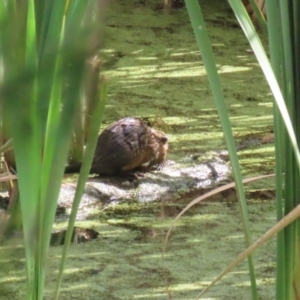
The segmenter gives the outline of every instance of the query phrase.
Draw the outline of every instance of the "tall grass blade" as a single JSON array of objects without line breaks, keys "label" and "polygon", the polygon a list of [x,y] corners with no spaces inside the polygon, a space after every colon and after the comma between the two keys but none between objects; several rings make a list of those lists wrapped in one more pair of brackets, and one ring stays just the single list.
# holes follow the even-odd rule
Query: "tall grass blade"
[{"label": "tall grass blade", "polygon": [[[59,272],[55,294],[54,299],[58,299],[59,295],[59,290],[62,280],[63,272],[66,258],[73,231],[75,221],[78,209],[85,185],[88,176],[96,145],[97,141],[98,133],[101,121],[103,116],[104,108],[106,100],[107,89],[105,80],[102,77],[101,83],[99,88],[98,83],[100,61],[94,61],[92,66],[95,77],[94,77],[96,85],[95,84],[96,91],[95,89],[94,97],[96,98],[100,97],[100,101],[94,101],[92,119],[91,125],[88,136],[86,148],[82,165],[79,176],[69,221],[66,235]],[[100,95],[99,94],[98,88],[100,91]]]},{"label": "tall grass blade", "polygon": [[260,40],[244,7],[239,1],[228,0],[243,30],[252,48],[261,67],[267,81],[273,94],[275,100],[278,107],[289,136],[294,153],[295,153],[297,166],[300,167],[300,155],[295,133],[292,124],[283,96],[266,54]]},{"label": "tall grass blade", "polygon": [[[281,20],[279,6],[279,0],[272,0],[270,1],[266,0],[266,7],[268,14],[268,28],[271,62],[272,68],[279,84],[281,84],[281,90],[286,89],[283,79],[284,75],[283,72],[284,58],[281,45],[283,44],[281,31]],[[276,201],[277,221],[281,220],[284,215],[283,204],[283,188],[284,180],[283,176],[284,170],[284,163],[285,152],[282,146],[285,144],[284,125],[278,108],[275,104],[274,109],[274,121],[275,143],[275,152],[276,194]],[[285,282],[285,262],[284,231],[280,231],[277,236],[277,254],[276,252],[277,259],[276,278],[276,282]],[[277,299],[284,299],[285,291],[285,284],[276,284],[276,295]]]},{"label": "tall grass blade", "polygon": [[[223,93],[219,77],[217,71],[214,59],[211,45],[198,1],[194,0],[186,1],[186,4],[198,46],[200,50],[207,73],[208,78],[215,101],[226,142],[233,170],[234,176],[236,182],[240,206],[242,214],[243,223],[246,246],[250,246],[251,242],[249,226],[249,221],[242,178],[233,136]],[[252,296],[253,299],[258,299],[257,292],[253,260],[251,255],[248,259],[250,276]]]},{"label": "tall grass blade", "polygon": [[[0,98],[1,112],[8,119],[2,122],[2,141],[9,140],[3,135],[7,133],[11,134],[16,159],[25,246],[27,279],[27,299],[39,300],[43,298],[46,260],[49,246],[51,231],[55,216],[57,201],[66,160],[69,150],[74,121],[74,115],[79,104],[84,82],[84,71],[87,59],[96,50],[90,46],[91,36],[95,30],[94,11],[95,6],[99,1],[58,0],[48,1],[29,0],[23,1],[11,0],[13,1],[0,1]],[[99,121],[101,113],[94,119]]]},{"label": "tall grass blade", "polygon": [[[247,17],[244,13],[242,5],[238,1],[229,0],[232,7],[253,49],[268,82],[273,94],[281,115],[280,119],[276,108],[275,112],[276,152],[277,163],[276,170],[277,177],[276,181],[277,185],[277,217],[279,218],[293,210],[299,202],[300,193],[299,182],[300,156],[296,136],[299,135],[299,127],[295,126],[300,120],[296,109],[297,105],[297,100],[299,96],[296,92],[298,83],[295,79],[299,66],[295,66],[297,56],[300,49],[295,48],[295,38],[294,5],[295,1],[267,1],[267,13],[270,18],[269,25],[279,29],[276,33],[273,28],[270,28],[269,36],[271,49],[272,61],[276,74],[276,78],[259,39],[252,25]],[[300,295],[297,288],[300,284],[299,276],[295,276],[299,271],[300,267],[299,260],[298,247],[299,241],[298,236],[299,220],[285,228],[283,233],[279,233],[278,240],[277,258],[278,260],[277,283],[277,299],[297,299]],[[281,171],[285,171],[285,178],[283,183]],[[282,124],[286,126],[286,131],[281,130]],[[279,17],[280,25],[274,24],[277,17],[277,23]],[[280,88],[276,79],[280,80]],[[284,153],[283,160],[280,156]]]},{"label": "tall grass blade", "polygon": [[[284,70],[283,83],[283,92],[286,104],[288,109],[294,126],[295,126],[295,111],[293,110],[294,102],[293,66],[292,44],[291,33],[292,35],[291,21],[291,17],[289,10],[290,3],[284,2],[280,0],[279,2],[280,6],[281,20],[282,50],[284,57],[282,64]],[[284,272],[285,276],[284,280],[279,284],[284,286],[285,293],[284,298],[287,299],[294,299],[294,289],[293,285],[294,265],[296,261],[295,252],[295,240],[294,236],[296,232],[295,224],[290,224],[284,231],[284,260],[285,268]],[[289,213],[296,206],[294,200],[297,196],[297,189],[294,183],[297,167],[290,140],[286,137],[284,146],[285,156],[285,169],[284,196],[283,208],[284,214]],[[279,147],[283,148],[281,144]],[[294,127],[296,131],[298,129]]]}]

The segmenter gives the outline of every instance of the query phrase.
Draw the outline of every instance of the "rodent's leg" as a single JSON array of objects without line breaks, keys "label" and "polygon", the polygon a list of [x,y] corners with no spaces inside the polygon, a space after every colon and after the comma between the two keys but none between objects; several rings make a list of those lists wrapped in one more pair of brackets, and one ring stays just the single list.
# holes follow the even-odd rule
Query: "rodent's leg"
[{"label": "rodent's leg", "polygon": [[148,171],[155,170],[161,170],[165,167],[166,163],[165,161],[157,162],[158,161],[153,161],[153,162],[149,164],[148,169]]},{"label": "rodent's leg", "polygon": [[145,176],[144,175],[142,171],[141,172],[139,168],[136,169],[127,171],[120,172],[117,176],[127,180],[129,181],[133,181],[141,178]]}]

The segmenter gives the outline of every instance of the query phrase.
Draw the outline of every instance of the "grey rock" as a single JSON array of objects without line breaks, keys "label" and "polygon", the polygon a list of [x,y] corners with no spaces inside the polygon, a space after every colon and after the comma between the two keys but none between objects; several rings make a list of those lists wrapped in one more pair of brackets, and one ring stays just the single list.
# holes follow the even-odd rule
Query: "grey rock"
[{"label": "grey rock", "polygon": [[[81,200],[77,216],[77,220],[82,220],[88,218],[91,212],[97,208],[105,208],[106,206],[115,205],[123,201],[137,201],[143,203],[153,201],[171,201],[182,196],[186,193],[197,190],[212,188],[218,185],[218,182],[228,179],[231,173],[227,162],[223,160],[221,155],[215,153],[214,158],[210,157],[209,162],[200,163],[196,160],[192,158],[185,158],[180,161],[167,161],[163,170],[146,173],[143,177],[131,182],[125,180],[121,178],[90,178],[86,184],[84,193]],[[62,184],[58,202],[59,207],[65,208],[65,213],[69,215],[76,187],[76,183]]]}]

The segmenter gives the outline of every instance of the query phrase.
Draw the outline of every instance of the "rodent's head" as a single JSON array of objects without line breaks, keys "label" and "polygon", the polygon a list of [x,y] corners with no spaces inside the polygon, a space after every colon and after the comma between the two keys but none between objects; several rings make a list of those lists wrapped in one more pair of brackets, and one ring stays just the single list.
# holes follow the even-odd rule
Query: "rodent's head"
[{"label": "rodent's head", "polygon": [[167,145],[168,141],[168,137],[166,136],[164,132],[152,128],[151,130],[153,134],[153,135],[158,143],[162,145]]},{"label": "rodent's head", "polygon": [[155,129],[151,129],[154,137],[155,137],[155,139],[159,145],[157,156],[157,157],[155,161],[161,168],[164,164],[164,162],[166,158],[168,150],[168,138],[165,134],[164,132]]},{"label": "rodent's head", "polygon": [[165,160],[167,155],[168,149],[168,138],[165,134],[165,133],[156,129],[150,128],[151,136],[149,140],[149,146],[154,152],[154,156],[150,162],[150,167],[154,169],[161,169],[165,164]]}]

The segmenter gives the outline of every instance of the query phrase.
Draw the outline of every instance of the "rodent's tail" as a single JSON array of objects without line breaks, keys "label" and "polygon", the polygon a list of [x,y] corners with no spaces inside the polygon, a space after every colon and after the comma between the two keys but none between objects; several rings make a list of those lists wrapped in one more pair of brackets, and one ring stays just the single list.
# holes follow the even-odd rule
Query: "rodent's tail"
[{"label": "rodent's tail", "polygon": [[65,169],[64,173],[66,174],[75,173],[79,173],[81,168],[81,163],[77,163],[77,164],[66,166]]}]

